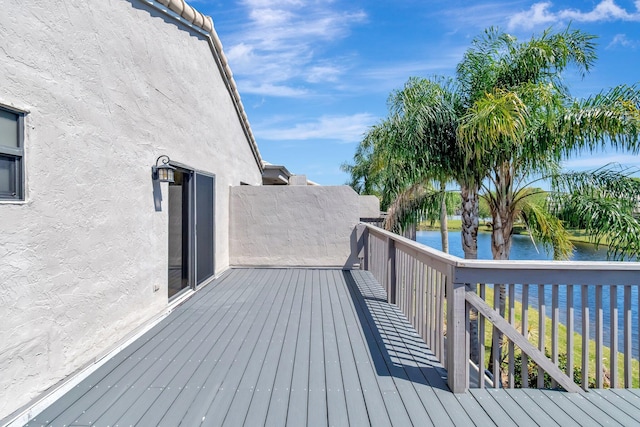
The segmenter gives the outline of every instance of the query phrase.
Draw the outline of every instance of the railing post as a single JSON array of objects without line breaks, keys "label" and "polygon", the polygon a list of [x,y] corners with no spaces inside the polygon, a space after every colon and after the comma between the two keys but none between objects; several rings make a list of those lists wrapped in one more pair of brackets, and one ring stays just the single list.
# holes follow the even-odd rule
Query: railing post
[{"label": "railing post", "polygon": [[369,270],[369,229],[367,225],[361,223],[356,226],[357,238],[357,256],[360,261],[360,269],[367,271]]},{"label": "railing post", "polygon": [[466,287],[465,283],[455,283],[455,268],[453,265],[447,278],[447,363],[448,385],[452,392],[457,393],[462,393],[467,391],[468,385],[469,350],[467,346],[467,323],[468,323],[465,297]]},{"label": "railing post", "polygon": [[388,300],[389,303],[396,304],[396,271],[395,242],[396,241],[389,237],[387,239],[387,282],[388,290],[387,288]]}]

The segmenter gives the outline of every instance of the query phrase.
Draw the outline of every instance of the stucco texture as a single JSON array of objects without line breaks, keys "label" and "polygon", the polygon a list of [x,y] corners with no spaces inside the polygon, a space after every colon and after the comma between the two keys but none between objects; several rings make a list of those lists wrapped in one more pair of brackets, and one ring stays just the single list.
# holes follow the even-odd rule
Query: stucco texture
[{"label": "stucco texture", "polygon": [[[159,154],[169,155],[172,160],[216,176],[216,271],[229,266],[229,187],[244,182],[257,185],[261,182],[260,170],[206,38],[136,0],[114,0],[108,1],[6,0],[0,18],[0,71],[3,78],[0,103],[26,110],[25,125],[26,201],[19,203],[0,203],[0,391],[0,420],[88,362],[167,307],[168,184],[157,186],[155,196],[150,170]],[[164,198],[159,212],[156,208],[159,194]]]},{"label": "stucco texture", "polygon": [[241,266],[326,266],[350,268],[358,261],[354,254],[356,242],[355,228],[359,221],[359,196],[348,186],[270,186],[254,187],[242,186],[232,188],[231,197],[231,264]]}]

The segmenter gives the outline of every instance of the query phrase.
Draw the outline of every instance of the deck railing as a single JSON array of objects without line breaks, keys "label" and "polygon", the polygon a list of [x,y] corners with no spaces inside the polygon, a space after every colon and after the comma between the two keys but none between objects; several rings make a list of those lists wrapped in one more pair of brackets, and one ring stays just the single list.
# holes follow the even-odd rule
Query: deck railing
[{"label": "deck railing", "polygon": [[[467,260],[446,254],[368,224],[360,224],[361,267],[369,270],[386,289],[389,300],[400,308],[447,370],[449,387],[456,393],[469,389],[469,337],[473,320],[477,315],[478,345],[478,387],[485,387],[485,332],[493,337],[493,345],[497,347],[498,330],[504,338],[501,352],[493,352],[493,383],[495,387],[515,387],[519,376],[522,388],[529,386],[529,360],[537,366],[537,388],[558,386],[573,392],[589,389],[589,378],[593,376],[595,387],[637,387],[640,381],[638,370],[640,331],[640,292],[640,263],[625,262],[489,261],[485,260]],[[505,317],[499,314],[499,296],[501,287],[504,291]],[[529,319],[537,318],[538,328],[531,330]],[[595,362],[590,363],[590,355],[595,356]],[[493,290],[493,299],[487,296]],[[582,372],[574,378],[575,371]]]}]

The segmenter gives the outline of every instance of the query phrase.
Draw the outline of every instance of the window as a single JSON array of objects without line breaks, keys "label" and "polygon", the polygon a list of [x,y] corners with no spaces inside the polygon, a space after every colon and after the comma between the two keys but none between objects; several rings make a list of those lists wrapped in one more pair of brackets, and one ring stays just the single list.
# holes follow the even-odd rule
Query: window
[{"label": "window", "polygon": [[23,114],[0,108],[0,200],[22,200],[24,196],[24,183],[23,160],[24,155],[23,138]]}]

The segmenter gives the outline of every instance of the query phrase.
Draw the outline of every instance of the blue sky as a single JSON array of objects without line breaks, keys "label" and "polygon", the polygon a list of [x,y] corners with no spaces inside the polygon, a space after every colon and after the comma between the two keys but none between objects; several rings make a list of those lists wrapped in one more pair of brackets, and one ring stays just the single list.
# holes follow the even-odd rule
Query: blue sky
[{"label": "blue sky", "polygon": [[[285,165],[290,171],[324,185],[341,185],[349,178],[340,169],[340,164],[351,159],[362,134],[387,114],[386,100],[390,92],[401,87],[410,76],[453,75],[457,64],[473,38],[490,26],[497,26],[523,40],[550,27],[560,31],[568,25],[598,36],[598,60],[592,71],[583,79],[571,70],[563,75],[574,96],[583,97],[620,84],[633,84],[640,81],[640,1],[607,0],[597,1],[489,1],[343,0],[199,0],[190,2],[199,10],[212,17],[229,62],[263,158],[268,162]],[[640,157],[618,152],[606,152],[577,157],[566,164],[567,168],[591,168],[614,162],[639,167]]]}]

